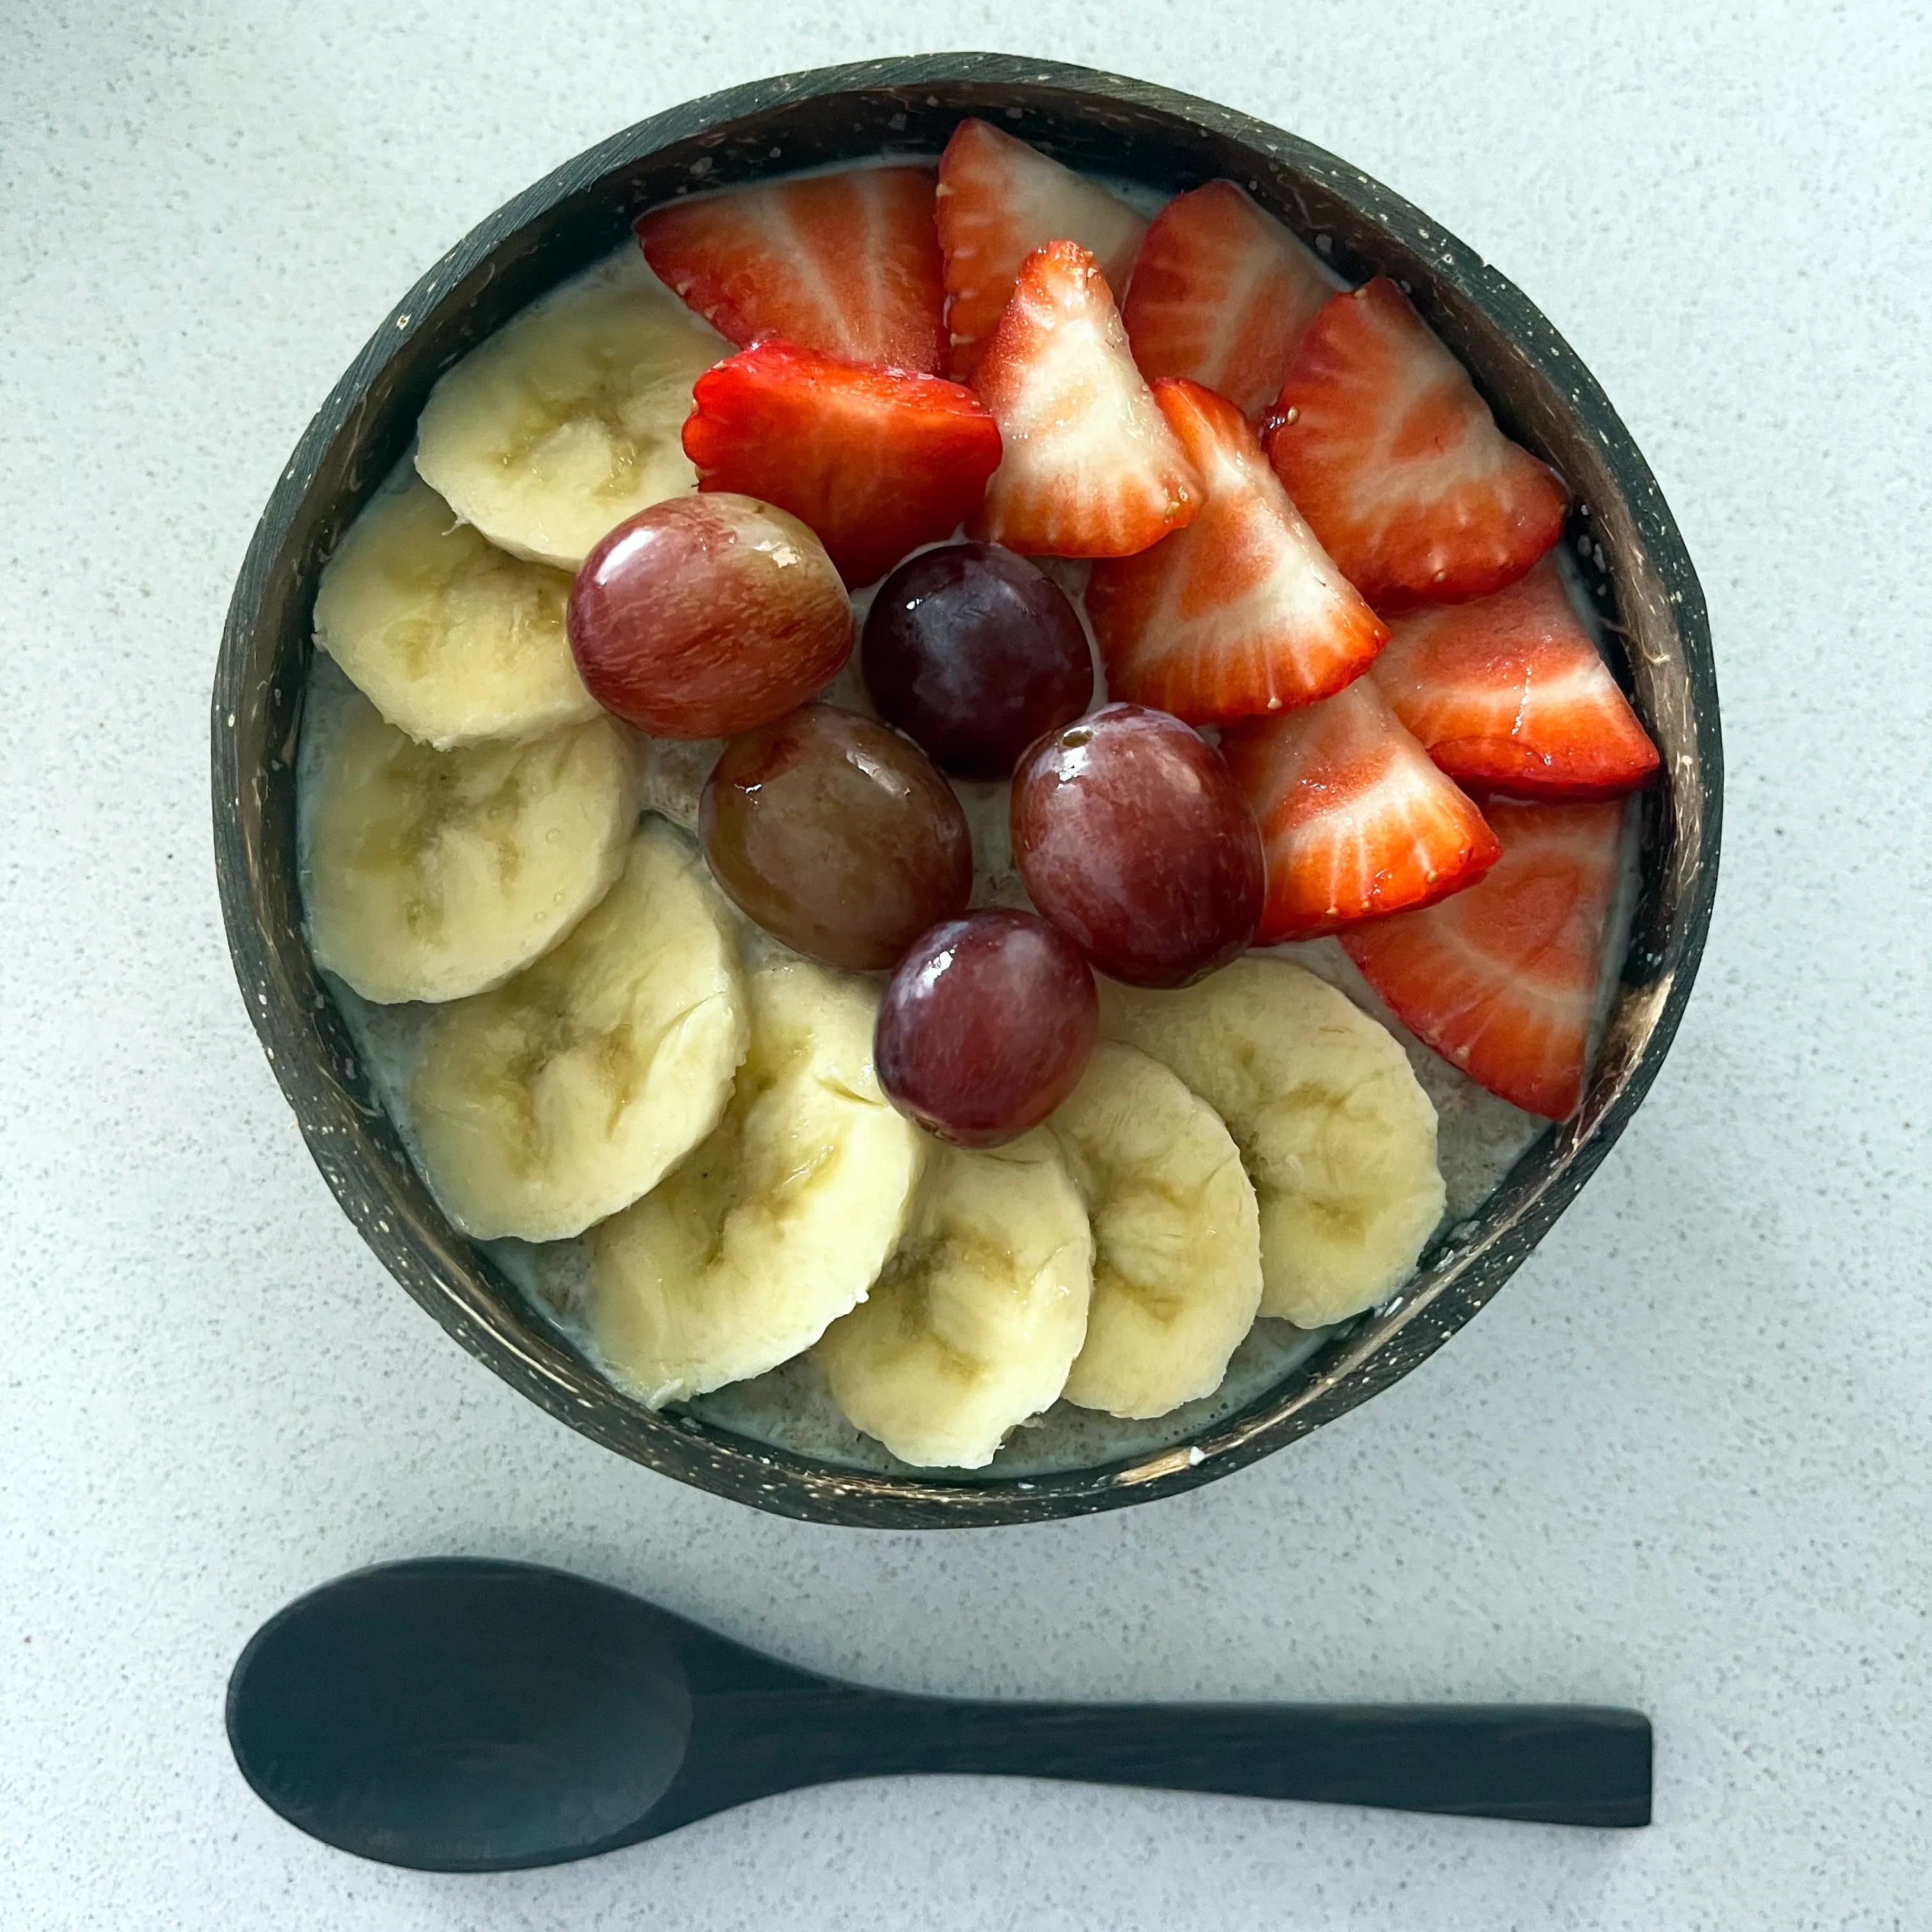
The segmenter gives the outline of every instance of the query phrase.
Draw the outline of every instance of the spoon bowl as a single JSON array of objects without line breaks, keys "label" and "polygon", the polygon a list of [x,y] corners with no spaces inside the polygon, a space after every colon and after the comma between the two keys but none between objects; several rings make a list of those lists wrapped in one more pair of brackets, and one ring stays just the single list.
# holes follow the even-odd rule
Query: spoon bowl
[{"label": "spoon bowl", "polygon": [[548,1568],[484,1559],[438,1558],[378,1566],[337,1579],[286,1606],[249,1641],[230,1676],[226,1721],[237,1765],[263,1802],[308,1834],[359,1856],[419,1869],[478,1872],[565,1862],[640,1841],[751,1799],[818,1783],[913,1772],[1034,1776],[1593,1826],[1644,1825],[1650,1817],[1652,1733],[1638,1713],[1580,1707],[1175,1706],[995,1702],[896,1695],[844,1684],[779,1663],[610,1586]]},{"label": "spoon bowl", "polygon": [[626,1842],[676,1775],[688,1742],[692,1707],[679,1642],[704,1634],[630,1595],[564,1573],[512,1564],[435,1560],[382,1566],[346,1576],[292,1604],[261,1628],[242,1654],[231,1679],[226,1714],[230,1740],[243,1774],[265,1801],[313,1836],[368,1858],[439,1869],[480,1869],[556,1862]]}]

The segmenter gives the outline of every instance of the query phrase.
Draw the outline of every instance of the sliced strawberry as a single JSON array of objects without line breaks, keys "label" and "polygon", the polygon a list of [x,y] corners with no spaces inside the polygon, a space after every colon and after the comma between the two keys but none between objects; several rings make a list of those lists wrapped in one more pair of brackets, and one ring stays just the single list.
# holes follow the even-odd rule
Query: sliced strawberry
[{"label": "sliced strawberry", "polygon": [[940,161],[937,223],[943,256],[950,372],[958,380],[971,381],[1012,291],[1022,263],[1034,250],[1054,240],[1072,239],[1094,254],[1116,296],[1126,290],[1146,222],[1133,210],[1104,189],[982,120],[968,119],[956,128]]},{"label": "sliced strawberry", "polygon": [[1496,861],[1499,848],[1480,811],[1435,766],[1389,709],[1372,680],[1360,679],[1320,703],[1234,726],[1222,737],[1221,751],[1262,827],[1268,865],[1268,898],[1256,943],[1310,938],[1372,916],[1429,903],[1467,887]]},{"label": "sliced strawberry", "polygon": [[1384,611],[1466,599],[1499,589],[1522,575],[1559,537],[1569,500],[1562,483],[1546,466],[1502,434],[1466,372],[1388,279],[1378,278],[1353,292],[1332,297],[1306,332],[1268,420],[1265,440],[1276,472],[1330,554],[1370,603]]},{"label": "sliced strawberry", "polygon": [[692,308],[740,346],[772,334],[821,352],[928,373],[942,368],[944,284],[934,217],[935,178],[929,166],[892,166],[760,184],[673,203],[640,218],[634,229],[650,268]]},{"label": "sliced strawberry", "polygon": [[978,393],[998,422],[1004,452],[972,532],[1024,554],[1100,557],[1132,555],[1191,520],[1202,500],[1202,484],[1135,365],[1107,285],[1091,254],[1072,242],[1060,239],[1030,254],[978,374]]},{"label": "sliced strawberry", "polygon": [[1618,873],[1624,805],[1612,801],[1562,804],[1495,803],[1489,814],[1502,855],[1480,882],[1442,904],[1364,924],[1342,935],[1342,944],[1371,985],[1412,1032],[1489,1090],[1526,1110],[1561,1120],[1580,1104],[1592,1019],[1599,986],[1604,926]]},{"label": "sliced strawberry", "polygon": [[1174,198],[1156,216],[1141,244],[1122,314],[1137,363],[1146,376],[1184,376],[1214,389],[1257,421],[1276,398],[1306,328],[1342,284],[1316,255],[1230,181],[1218,180]]},{"label": "sliced strawberry", "polygon": [[1191,524],[1138,554],[1094,565],[1086,602],[1113,696],[1164,710],[1193,724],[1220,724],[1310,702],[1336,691],[1365,670],[1388,638],[1388,631],[1322,551],[1268,464],[1253,429],[1234,404],[1190,380],[1166,379],[1154,384],[1154,400],[1204,486],[1205,501]]},{"label": "sliced strawberry", "polygon": [[815,531],[850,586],[874,581],[917,545],[948,536],[980,501],[987,479],[1000,463],[1000,437],[994,420],[970,390],[935,376],[854,362],[768,339],[714,367],[698,380],[693,392],[696,407],[682,429],[683,449],[700,472],[700,489],[740,492],[788,510]]},{"label": "sliced strawberry", "polygon": [[1577,616],[1553,560],[1546,559],[1516,584],[1489,596],[1453,607],[1418,610],[1393,621],[1390,640],[1372,673],[1392,708],[1440,768],[1462,785],[1485,792],[1498,789],[1534,798],[1609,797],[1634,789],[1658,768],[1659,756]]}]

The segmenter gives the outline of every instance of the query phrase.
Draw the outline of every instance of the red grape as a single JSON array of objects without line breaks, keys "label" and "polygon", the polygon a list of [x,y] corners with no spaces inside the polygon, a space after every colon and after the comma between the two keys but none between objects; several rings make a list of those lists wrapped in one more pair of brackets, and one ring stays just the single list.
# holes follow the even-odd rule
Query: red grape
[{"label": "red grape", "polygon": [[1040,735],[1080,716],[1091,700],[1094,676],[1088,641],[1071,604],[1053,581],[1030,561],[994,545],[970,542],[927,550],[900,565],[879,588],[864,626],[860,654],[867,688],[881,713],[918,742],[942,768],[967,778],[1006,778],[1021,753]]},{"label": "red grape", "polygon": [[842,581],[819,539],[794,516],[749,498],[722,493],[664,500],[620,524],[593,548],[578,573],[567,607],[567,632],[579,672],[596,700],[627,723],[662,736],[691,740],[748,730],[788,711],[821,688],[850,655],[851,610]]},{"label": "red grape", "polygon": [[1079,1082],[1098,1034],[1098,998],[1089,967],[1064,933],[1025,910],[984,910],[944,922],[923,934],[886,982],[876,1025],[874,1058],[882,1087],[896,1108],[935,1135],[964,1147],[986,1148],[1010,1141],[1046,1118]]},{"label": "red grape", "polygon": [[1232,959],[1251,944],[1263,906],[1265,873],[1259,830],[1219,752],[1184,724],[1166,713],[1126,704],[1111,705],[1035,744],[1016,772],[1010,806],[1015,860],[1033,902],[1076,942],[1096,969],[1130,984],[1166,988],[1186,985]]},{"label": "red grape", "polygon": [[722,754],[700,796],[700,836],[713,872],[727,892],[748,916],[794,950],[828,964],[857,970],[888,968],[927,927],[964,909],[971,892],[973,862],[969,828],[956,796],[916,746],[888,728],[850,711],[812,704],[733,740]]}]

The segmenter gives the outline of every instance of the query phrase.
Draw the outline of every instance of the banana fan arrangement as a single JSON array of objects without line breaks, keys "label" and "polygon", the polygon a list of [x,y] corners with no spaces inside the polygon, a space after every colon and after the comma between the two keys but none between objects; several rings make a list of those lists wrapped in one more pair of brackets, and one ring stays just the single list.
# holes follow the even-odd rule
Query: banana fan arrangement
[{"label": "banana fan arrangement", "polygon": [[317,643],[355,685],[304,791],[305,902],[316,961],[370,1002],[434,1002],[408,1074],[406,1124],[426,1177],[454,1223],[476,1238],[584,1244],[590,1325],[609,1373],[653,1405],[695,1396],[812,1352],[835,1402],[853,1424],[915,1466],[983,1467],[1012,1430],[1060,1400],[1123,1418],[1153,1418],[1213,1392],[1258,1315],[1320,1327],[1372,1306],[1405,1280],[1444,1212],[1434,1110],[1394,1037],[1336,989],[1288,961],[1251,954],[1179,992],[1102,986],[1102,1043],[1072,1096],[1042,1125],[1002,1148],[970,1151],[932,1139],[886,1101],[872,1061],[878,986],[757,943],[716,886],[686,826],[646,811],[639,741],[584,690],[565,632],[571,570],[618,520],[694,485],[678,441],[694,379],[728,350],[629,256],[525,312],[443,378],[421,422],[414,474],[377,496],[326,568],[315,611]]}]

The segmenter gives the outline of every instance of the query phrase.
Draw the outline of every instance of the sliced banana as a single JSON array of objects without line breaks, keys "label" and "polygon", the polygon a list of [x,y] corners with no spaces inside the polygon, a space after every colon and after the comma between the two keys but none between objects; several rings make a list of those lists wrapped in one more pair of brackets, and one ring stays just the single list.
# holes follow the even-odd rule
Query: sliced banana
[{"label": "sliced banana", "polygon": [[662,286],[634,248],[602,269],[532,305],[492,334],[439,380],[419,420],[416,466],[422,478],[493,543],[517,556],[574,571],[597,542],[618,523],[656,502],[694,490],[697,477],[680,440],[696,377],[731,349]]},{"label": "sliced banana", "polygon": [[877,992],[802,960],[773,959],[750,977],[751,1045],[720,1126],[649,1195],[591,1232],[592,1324],[610,1366],[653,1406],[760,1374],[800,1353],[861,1300],[903,1234],[923,1160],[922,1136],[884,1097],[872,1061]]},{"label": "sliced banana", "polygon": [[690,840],[662,820],[650,818],[634,837],[619,881],[562,944],[500,989],[444,1010],[428,1028],[410,1085],[410,1120],[431,1184],[456,1225],[473,1235],[547,1240],[572,1236],[640,1198],[718,1126],[748,1042],[746,998],[727,909]]},{"label": "sliced banana", "polygon": [[316,640],[395,727],[442,750],[490,739],[530,737],[597,716],[599,708],[578,674],[566,633],[565,613],[571,580],[561,572],[508,556],[460,521],[435,491],[412,474],[404,487],[382,492],[356,520],[322,573],[314,611]]},{"label": "sliced banana", "polygon": [[1087,1213],[1052,1136],[1041,1128],[994,1150],[967,1151],[932,1143],[907,1236],[862,1304],[827,1330],[815,1352],[838,1407],[855,1426],[914,1466],[975,1468],[989,1462],[1009,1430],[1049,1407],[1059,1396],[1084,1339],[1092,1279],[1093,1241]]},{"label": "sliced banana", "polygon": [[1064,1394],[1072,1403],[1126,1418],[1152,1418],[1213,1392],[1256,1316],[1262,1285],[1257,1200],[1234,1143],[1220,1117],[1166,1067],[1131,1046],[1102,1042],[1076,1090],[1048,1121],[1088,1208],[1094,1236],[1094,1287],[1084,1343],[1069,1375]]},{"label": "sliced banana", "polygon": [[1376,1304],[1407,1277],[1442,1214],[1446,1193],[1437,1164],[1436,1112],[1392,1035],[1334,988],[1289,962],[1249,956],[1184,990],[1151,992],[1101,981],[1102,1036],[1134,1046],[1166,1064],[1222,1116],[1239,1148],[1259,1198],[1263,1313],[1310,1328],[1328,1325]]},{"label": "sliced banana", "polygon": [[496,986],[563,939],[618,878],[638,809],[640,778],[634,746],[624,728],[603,717],[523,743],[488,743],[442,752],[420,744],[390,724],[359,693],[347,692],[310,808],[304,890],[315,958],[372,1002],[448,1001]]}]

